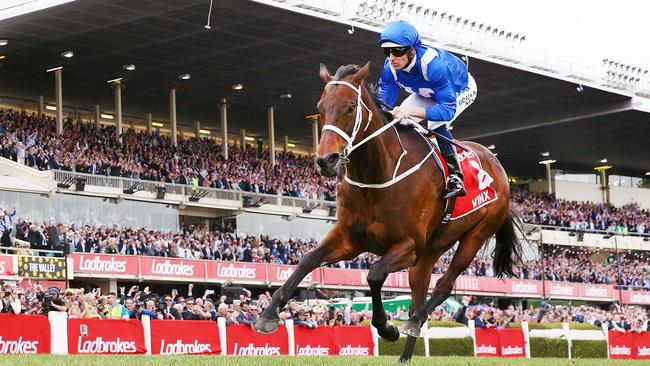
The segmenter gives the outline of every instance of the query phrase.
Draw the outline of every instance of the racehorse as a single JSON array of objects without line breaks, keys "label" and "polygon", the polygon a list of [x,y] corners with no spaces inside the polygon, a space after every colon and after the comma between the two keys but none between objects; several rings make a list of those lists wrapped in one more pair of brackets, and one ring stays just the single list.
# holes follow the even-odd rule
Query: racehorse
[{"label": "racehorse", "polygon": [[[369,270],[367,277],[372,299],[372,323],[380,336],[390,341],[396,341],[403,332],[408,338],[401,362],[409,361],[420,329],[431,311],[449,297],[456,279],[469,265],[486,242],[496,233],[496,243],[493,255],[495,273],[499,276],[513,274],[512,264],[520,259],[521,245],[514,232],[519,222],[509,205],[510,190],[506,173],[494,154],[478,143],[462,142],[477,154],[485,171],[494,179],[492,185],[499,197],[496,201],[448,224],[436,232],[445,210],[445,202],[442,198],[445,187],[445,178],[441,169],[428,155],[433,147],[413,128],[387,122],[378,109],[364,81],[369,71],[369,63],[364,66],[349,65],[340,67],[333,77],[321,63],[320,77],[326,85],[317,106],[321,116],[323,131],[316,154],[316,163],[322,175],[329,176],[347,176],[341,183],[337,198],[337,222],[318,247],[306,255],[291,276],[272,296],[272,300],[255,325],[256,331],[269,334],[277,329],[279,308],[284,307],[303,278],[319,266],[351,259],[366,251],[382,257]],[[399,329],[388,323],[381,299],[382,286],[389,273],[408,269],[409,282],[412,293],[410,317]],[[457,242],[458,246],[448,269],[437,282],[429,300],[425,302],[434,265],[439,257]],[[400,164],[401,169],[400,180],[396,181]]]}]

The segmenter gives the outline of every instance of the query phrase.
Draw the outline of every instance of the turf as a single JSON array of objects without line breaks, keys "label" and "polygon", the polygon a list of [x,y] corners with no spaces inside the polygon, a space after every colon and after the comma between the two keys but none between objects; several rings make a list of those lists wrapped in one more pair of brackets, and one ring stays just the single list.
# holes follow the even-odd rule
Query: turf
[{"label": "turf", "polygon": [[[366,366],[399,365],[398,358],[394,356],[370,357],[294,357],[288,356],[266,357],[203,356],[121,356],[117,355],[105,356],[85,356],[22,355],[18,356],[3,355],[0,359],[0,365],[14,365],[44,366],[71,365],[75,366],[98,365],[126,366],[135,365],[151,366],[155,365],[174,366],[186,365],[190,366],[205,365],[228,365],[249,366],[280,365],[313,366],[320,365],[353,366]],[[545,366],[550,365],[556,366],[569,365],[588,366],[599,365],[648,365],[647,361],[631,361],[596,359],[577,359],[573,360],[548,358],[540,359],[513,359],[491,358],[453,357],[414,357],[410,365],[478,366],[507,365]]]}]

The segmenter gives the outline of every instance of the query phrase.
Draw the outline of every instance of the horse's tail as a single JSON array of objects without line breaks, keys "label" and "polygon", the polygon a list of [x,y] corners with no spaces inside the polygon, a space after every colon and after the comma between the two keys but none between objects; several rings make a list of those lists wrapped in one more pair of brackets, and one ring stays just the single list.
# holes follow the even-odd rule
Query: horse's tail
[{"label": "horse's tail", "polygon": [[507,275],[516,276],[512,268],[515,263],[521,263],[522,246],[516,235],[515,228],[523,234],[523,230],[520,218],[510,209],[506,220],[496,233],[496,244],[493,253],[493,262],[495,273],[498,277],[503,277]]}]

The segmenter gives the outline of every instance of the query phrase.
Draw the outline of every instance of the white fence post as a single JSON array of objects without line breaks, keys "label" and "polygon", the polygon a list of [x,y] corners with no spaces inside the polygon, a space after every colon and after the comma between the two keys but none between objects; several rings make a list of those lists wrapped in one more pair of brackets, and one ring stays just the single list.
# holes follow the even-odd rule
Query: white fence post
[{"label": "white fence post", "polygon": [[477,357],[476,346],[476,339],[475,328],[475,324],[474,320],[468,320],[468,325],[473,342],[473,349],[474,357]]},{"label": "white fence post", "polygon": [[379,356],[379,352],[378,339],[379,338],[378,333],[375,327],[371,325],[371,331],[373,342],[373,355],[375,356]]},{"label": "white fence post", "polygon": [[430,357],[430,353],[429,334],[428,321],[425,321],[423,325],[422,324],[421,332],[424,343],[425,357]]},{"label": "white fence post", "polygon": [[68,354],[68,343],[67,320],[67,312],[51,311],[48,314],[48,318],[50,325],[51,354],[65,355]]},{"label": "white fence post", "polygon": [[572,359],[572,343],[571,339],[569,323],[567,322],[563,322],[562,325],[568,345],[568,359]]},{"label": "white fence post", "polygon": [[147,356],[152,354],[152,348],[151,327],[151,320],[149,316],[147,315],[142,315],[141,320],[144,332],[144,339],[146,351]]},{"label": "white fence post", "polygon": [[521,328],[524,336],[525,346],[525,352],[526,358],[531,358],[530,345],[529,324],[525,321],[521,323]]},{"label": "white fence post", "polygon": [[286,319],[285,322],[285,326],[287,331],[288,341],[288,346],[289,350],[288,351],[290,356],[295,356],[296,347],[295,346],[295,337],[294,324],[293,319]]},{"label": "white fence post", "polygon": [[606,342],[607,348],[607,354],[608,360],[610,357],[609,336],[609,334],[608,323],[602,323],[601,326],[602,331],[603,331]]},{"label": "white fence post", "polygon": [[221,355],[227,355],[227,349],[226,322],[225,318],[221,317],[217,317],[217,322],[219,333],[220,344],[221,350]]}]

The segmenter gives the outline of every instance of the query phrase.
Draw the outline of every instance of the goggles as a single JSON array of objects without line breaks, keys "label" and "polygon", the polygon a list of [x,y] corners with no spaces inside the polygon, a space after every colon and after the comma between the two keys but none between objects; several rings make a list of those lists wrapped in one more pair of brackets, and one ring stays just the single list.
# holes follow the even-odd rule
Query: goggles
[{"label": "goggles", "polygon": [[410,47],[404,46],[402,47],[387,47],[383,48],[383,50],[384,54],[388,57],[391,53],[396,57],[400,57],[407,53],[409,51]]}]

